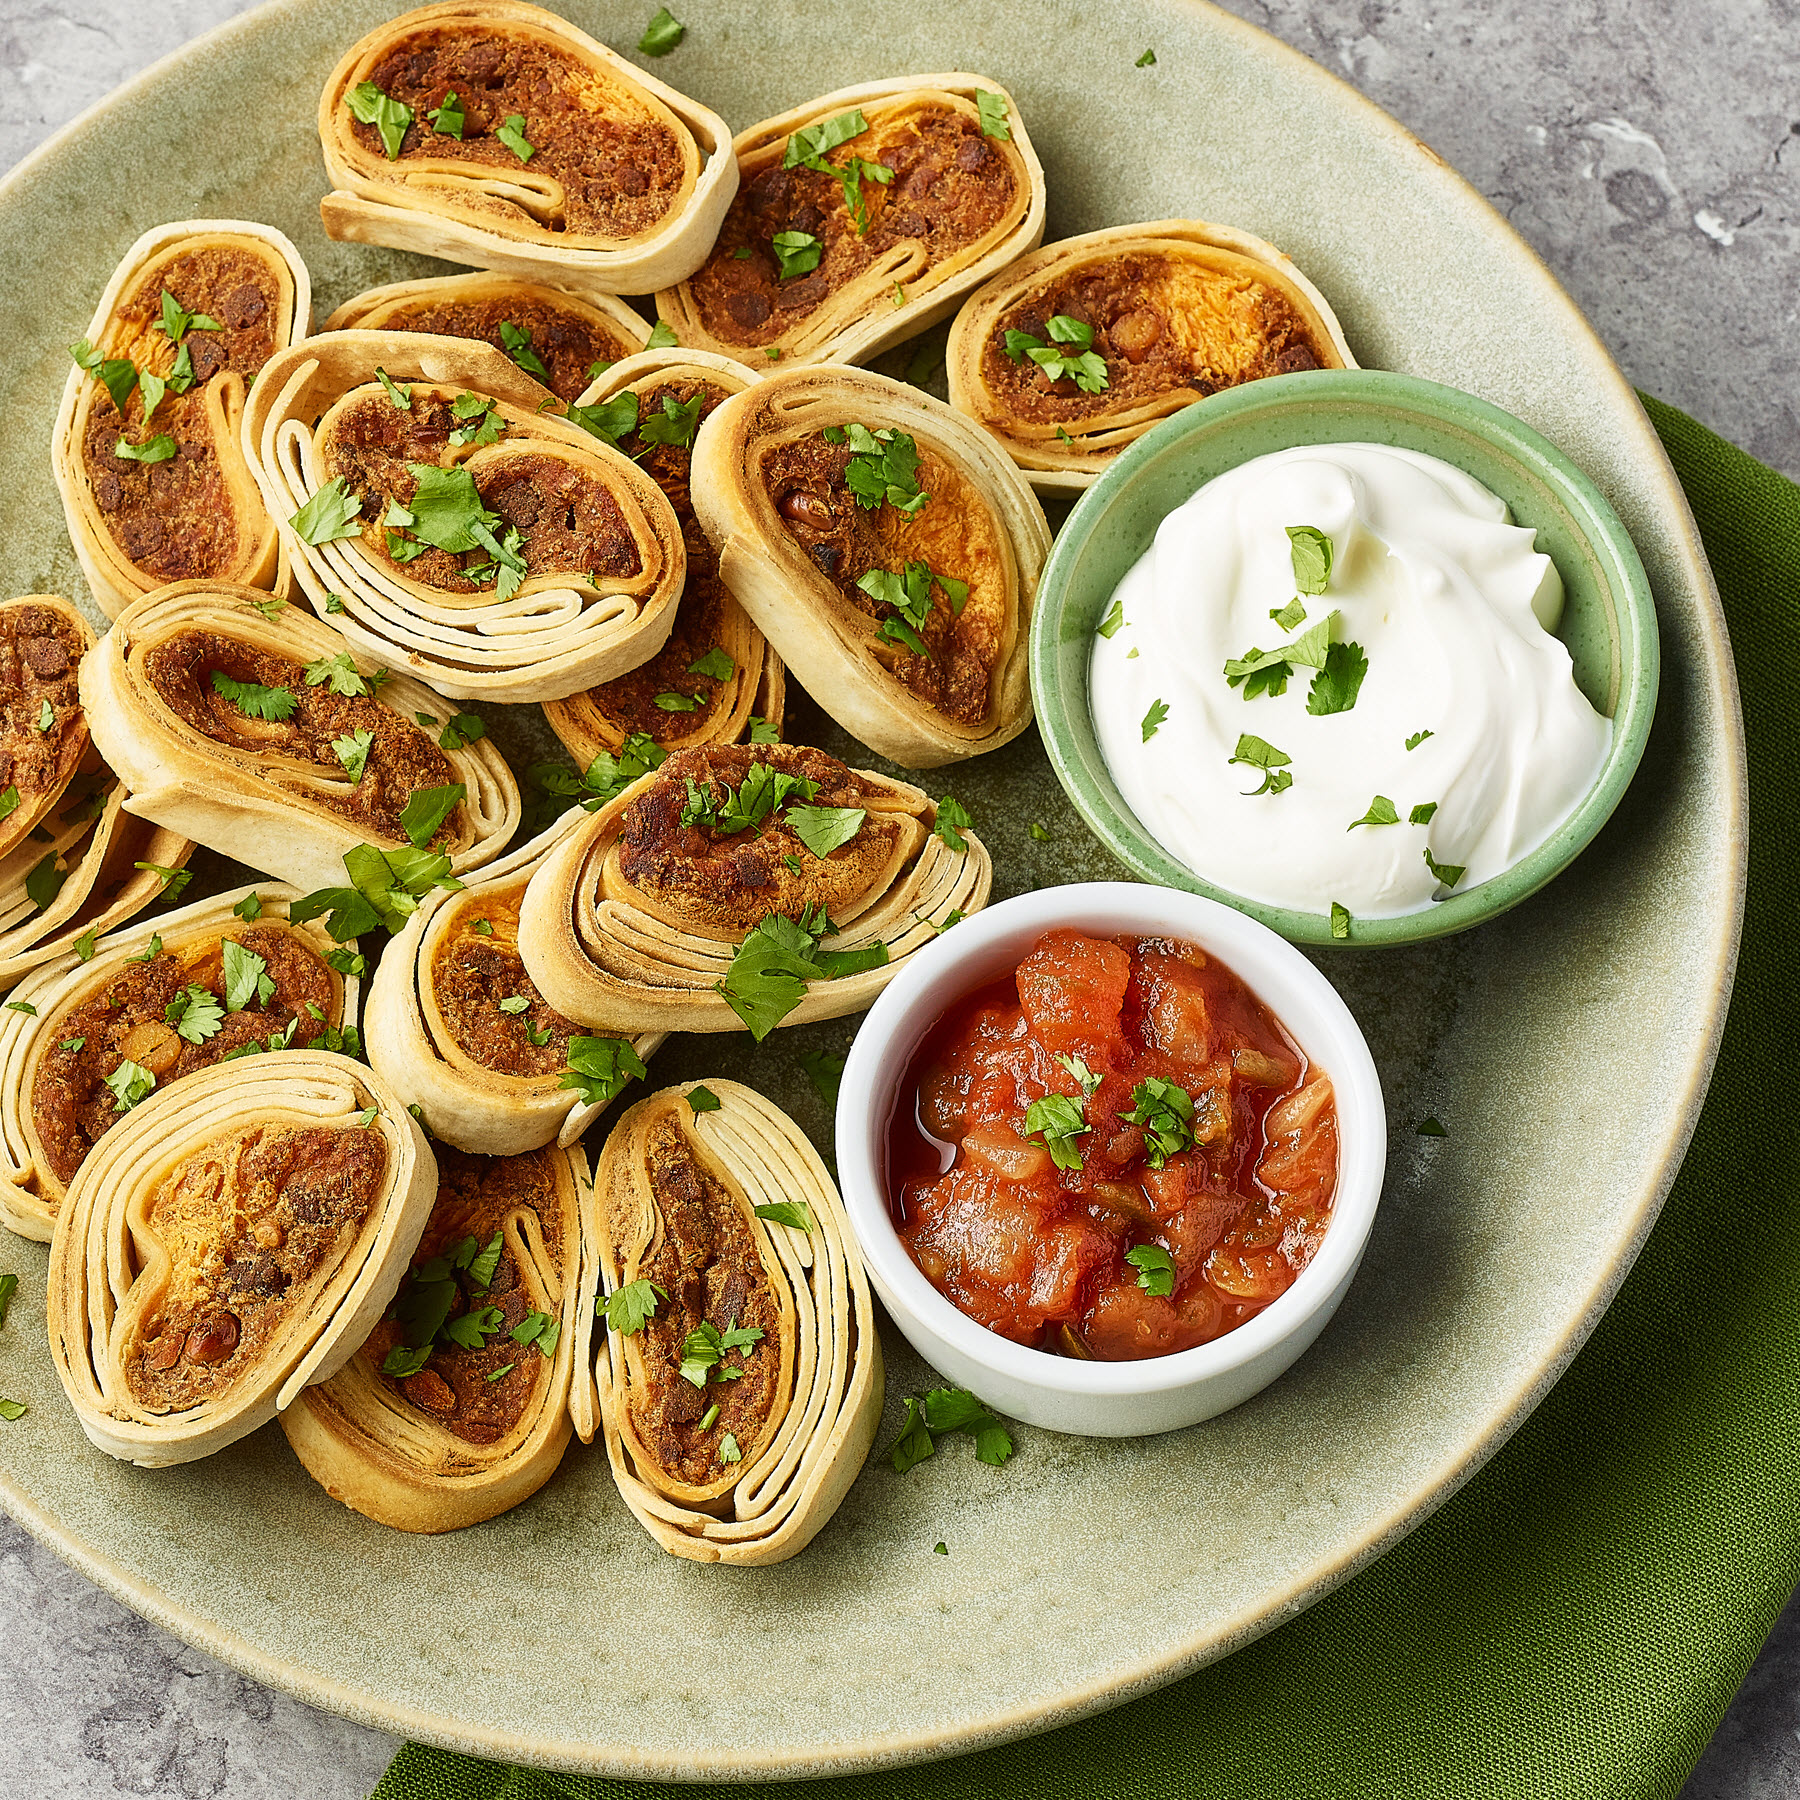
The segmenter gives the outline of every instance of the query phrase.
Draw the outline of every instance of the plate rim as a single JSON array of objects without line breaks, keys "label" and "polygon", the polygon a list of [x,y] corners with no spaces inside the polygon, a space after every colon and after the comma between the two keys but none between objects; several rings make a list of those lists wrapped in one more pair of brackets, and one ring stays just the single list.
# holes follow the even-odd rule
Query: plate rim
[{"label": "plate rim", "polygon": [[[1652,1178],[1628,1214],[1631,1227],[1553,1351],[1523,1377],[1486,1430],[1425,1476],[1355,1543],[1175,1650],[1147,1657],[1127,1673],[1090,1679],[1044,1703],[1005,1706],[952,1727],[837,1740],[828,1748],[666,1754],[588,1739],[533,1737],[495,1726],[472,1728],[450,1716],[390,1701],[257,1648],[237,1631],[177,1604],[42,1510],[0,1468],[0,1506],[64,1561],[143,1617],[231,1668],[318,1708],[415,1741],[489,1759],[634,1780],[747,1782],[863,1773],[944,1759],[1034,1736],[1110,1710],[1224,1658],[1264,1635],[1350,1579],[1453,1497],[1511,1437],[1580,1351],[1629,1273],[1679,1171],[1708,1089],[1729,1007],[1741,935],[1748,847],[1748,768],[1739,686],[1722,606],[1691,508],[1645,410],[1610,350],[1542,257],[1469,180],[1400,121],[1324,65],[1208,0],[1161,0],[1172,9],[1199,15],[1296,82],[1306,82],[1357,112],[1369,133],[1426,156],[1487,220],[1492,236],[1532,266],[1572,332],[1596,355],[1637,431],[1629,459],[1656,487],[1668,521],[1667,542],[1696,591],[1699,647],[1723,728],[1721,902],[1715,922],[1710,1007],[1689,1049],[1679,1104],[1672,1108]],[[264,27],[270,17],[303,9],[310,0],[266,0],[160,56],[65,124],[0,178],[0,208],[69,142],[200,49]]]}]

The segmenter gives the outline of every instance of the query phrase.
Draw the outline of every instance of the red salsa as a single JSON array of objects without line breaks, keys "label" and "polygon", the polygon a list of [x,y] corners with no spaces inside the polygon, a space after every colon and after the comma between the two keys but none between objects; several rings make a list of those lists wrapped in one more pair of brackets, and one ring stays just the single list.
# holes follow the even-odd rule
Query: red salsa
[{"label": "red salsa", "polygon": [[1100,939],[1061,929],[1045,934],[1012,976],[972,993],[938,1021],[909,1067],[888,1133],[888,1193],[897,1231],[926,1278],[977,1323],[1024,1345],[1077,1357],[1119,1361],[1168,1354],[1212,1340],[1254,1316],[1287,1289],[1315,1254],[1329,1223],[1338,1165],[1334,1090],[1237,975],[1190,944],[1159,938]]}]

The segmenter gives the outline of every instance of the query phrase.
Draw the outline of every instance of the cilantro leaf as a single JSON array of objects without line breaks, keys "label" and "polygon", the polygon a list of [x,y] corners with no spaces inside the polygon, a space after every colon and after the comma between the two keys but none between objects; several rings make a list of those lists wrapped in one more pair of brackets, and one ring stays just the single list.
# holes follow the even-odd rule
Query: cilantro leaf
[{"label": "cilantro leaf", "polygon": [[707,1112],[720,1110],[722,1104],[717,1095],[709,1088],[698,1084],[689,1089],[686,1097],[692,1114],[697,1115]]},{"label": "cilantro leaf", "polygon": [[1328,587],[1334,559],[1333,540],[1326,534],[1313,526],[1286,527],[1290,545],[1290,554],[1295,581],[1301,595],[1316,595],[1324,593]]},{"label": "cilantro leaf", "polygon": [[362,527],[356,522],[363,506],[361,496],[350,494],[344,477],[338,475],[317,491],[293,516],[289,524],[309,546],[318,547],[331,542],[360,536]]},{"label": "cilantro leaf", "polygon": [[1011,134],[1008,122],[1008,105],[1004,94],[977,89],[975,94],[980,128],[982,136],[1010,141]]},{"label": "cilantro leaf", "polygon": [[517,113],[508,116],[495,133],[496,138],[508,148],[523,163],[528,162],[535,152],[535,148],[525,136],[525,118]]},{"label": "cilantro leaf", "polygon": [[359,730],[332,740],[332,749],[353,783],[361,782],[373,744],[373,731]]},{"label": "cilantro leaf", "polygon": [[754,1206],[756,1217],[785,1225],[793,1229],[809,1233],[813,1228],[813,1219],[809,1206],[803,1201],[786,1201]]},{"label": "cilantro leaf", "polygon": [[1083,1166],[1082,1155],[1074,1140],[1091,1130],[1084,1117],[1082,1103],[1063,1095],[1047,1095],[1030,1103],[1024,1118],[1024,1134],[1027,1138],[1040,1137],[1048,1149],[1057,1168],[1067,1170],[1080,1170]]},{"label": "cilantro leaf", "polygon": [[1172,1296],[1175,1271],[1173,1259],[1167,1249],[1156,1245],[1146,1244],[1137,1246],[1127,1253],[1124,1260],[1138,1271],[1137,1278],[1138,1286],[1146,1293],[1154,1297]]},{"label": "cilantro leaf", "polygon": [[1138,68],[1142,68],[1155,65],[1157,60],[1154,50],[1147,48],[1137,60],[1134,66]]},{"label": "cilantro leaf", "polygon": [[373,677],[366,677],[358,671],[348,651],[329,657],[322,657],[306,664],[304,674],[307,687],[327,686],[329,692],[342,696],[357,697],[371,695],[385,677],[385,672]]},{"label": "cilantro leaf", "polygon": [[1169,1158],[1193,1147],[1195,1140],[1193,1125],[1195,1110],[1193,1099],[1185,1089],[1165,1079],[1150,1077],[1136,1085],[1133,1090],[1134,1109],[1120,1116],[1144,1130],[1147,1160],[1154,1170],[1164,1167]]},{"label": "cilantro leaf", "polygon": [[972,818],[963,806],[952,795],[946,794],[936,803],[933,833],[950,848],[960,854],[966,853],[967,843],[962,834],[965,829],[972,828]]},{"label": "cilantro leaf", "polygon": [[685,26],[676,20],[666,6],[661,6],[651,19],[637,46],[640,53],[653,57],[660,57],[669,53],[679,45],[685,32]]},{"label": "cilantro leaf", "polygon": [[150,1070],[129,1059],[124,1059],[103,1081],[115,1097],[115,1112],[127,1113],[149,1096],[156,1086],[156,1077]]},{"label": "cilantro leaf", "polygon": [[437,741],[440,748],[446,751],[455,751],[486,736],[485,724],[479,715],[468,713],[459,713],[452,716],[439,735]]},{"label": "cilantro leaf", "polygon": [[918,454],[916,442],[910,435],[896,430],[873,431],[854,422],[843,429],[852,454],[845,468],[845,480],[859,504],[867,510],[877,509],[885,500],[905,516],[916,514],[931,497],[919,489],[917,478]]},{"label": "cilantro leaf", "polygon": [[1442,1138],[1448,1135],[1443,1125],[1433,1116],[1428,1116],[1417,1128],[1416,1135]]},{"label": "cilantro leaf", "polygon": [[177,453],[177,445],[172,437],[162,434],[158,434],[137,445],[132,444],[122,437],[117,441],[114,451],[115,457],[145,464],[156,464],[172,459]]},{"label": "cilantro leaf", "polygon": [[855,838],[867,816],[866,809],[807,806],[791,806],[786,813],[787,821],[814,856],[823,859]]},{"label": "cilantro leaf", "polygon": [[251,682],[239,681],[219,670],[213,670],[210,679],[213,690],[248,717],[269,721],[282,721],[292,716],[296,703],[296,695],[289,688],[266,686]]},{"label": "cilantro leaf", "polygon": [[390,401],[397,410],[411,411],[411,389],[397,384],[389,377],[384,369],[377,366],[376,375]]},{"label": "cilantro leaf", "polygon": [[454,91],[449,91],[440,106],[428,114],[432,127],[440,134],[462,141],[467,114]]},{"label": "cilantro leaf", "polygon": [[472,476],[465,467],[445,469],[429,464],[407,463],[417,485],[409,509],[413,515],[413,530],[421,540],[455,555],[481,547],[475,527],[490,529],[502,521],[484,508]]},{"label": "cilantro leaf", "polygon": [[735,660],[721,647],[716,646],[689,665],[687,673],[699,674],[716,681],[729,680],[736,672],[737,666]]},{"label": "cilantro leaf", "polygon": [[897,1473],[904,1474],[934,1453],[935,1443],[926,1425],[919,1401],[909,1396],[906,1402],[906,1413],[900,1433],[884,1453]]},{"label": "cilantro leaf", "polygon": [[655,1313],[659,1300],[667,1298],[665,1294],[647,1279],[639,1278],[623,1285],[604,1300],[604,1317],[609,1329],[626,1336],[635,1335]]},{"label": "cilantro leaf", "polygon": [[1408,737],[1405,741],[1405,749],[1409,752],[1414,749],[1421,743],[1436,734],[1430,730],[1423,730]]},{"label": "cilantro leaf", "polygon": [[1377,794],[1373,799],[1365,815],[1351,823],[1345,830],[1353,830],[1360,826],[1390,825],[1399,823],[1399,816],[1394,804],[1388,797]]},{"label": "cilantro leaf", "polygon": [[1350,927],[1353,915],[1338,902],[1332,901],[1330,912],[1330,927],[1332,939],[1347,940],[1350,935]]},{"label": "cilantro leaf", "polygon": [[1438,810],[1439,802],[1419,803],[1411,809],[1408,822],[1415,825],[1428,824]]},{"label": "cilantro leaf", "polygon": [[687,402],[679,402],[671,394],[662,396],[660,412],[653,412],[639,419],[638,436],[643,443],[687,449],[692,448],[698,428],[703,396],[695,393]]},{"label": "cilantro leaf", "polygon": [[633,1077],[642,1078],[648,1072],[629,1039],[591,1036],[575,1036],[569,1041],[568,1064],[558,1086],[576,1090],[586,1105],[605,1105],[618,1095]]},{"label": "cilantro leaf", "polygon": [[1434,857],[1430,849],[1426,848],[1423,854],[1428,868],[1435,878],[1447,888],[1455,888],[1462,880],[1466,872],[1466,865],[1440,864]]},{"label": "cilantro leaf", "polygon": [[222,941],[226,1010],[234,1014],[244,1009],[253,1000],[264,1006],[276,991],[276,982],[269,976],[266,959],[228,937]]},{"label": "cilantro leaf", "polygon": [[1169,715],[1169,706],[1158,698],[1151,704],[1141,724],[1142,741],[1146,743],[1155,735]]},{"label": "cilantro leaf", "polygon": [[1270,610],[1269,617],[1283,630],[1291,631],[1304,621],[1307,615],[1304,600],[1297,594],[1285,607]]},{"label": "cilantro leaf", "polygon": [[820,1051],[801,1051],[797,1059],[820,1098],[828,1108],[835,1108],[840,1088],[841,1076],[847,1061],[843,1055]]},{"label": "cilantro leaf", "polygon": [[813,234],[792,230],[774,233],[771,244],[778,266],[779,279],[786,281],[813,271],[818,267],[825,246]]},{"label": "cilantro leaf", "polygon": [[389,96],[371,81],[364,81],[348,91],[344,101],[358,122],[375,127],[380,136],[389,161],[398,160],[403,137],[415,118],[411,108]]},{"label": "cilantro leaf", "polygon": [[138,380],[137,368],[128,358],[105,359],[86,338],[69,347],[75,363],[105,386],[116,410],[123,416],[126,402]]},{"label": "cilantro leaf", "polygon": [[653,349],[678,347],[680,341],[672,326],[665,320],[659,319],[646,342],[645,349]]},{"label": "cilantro leaf", "polygon": [[1031,359],[1052,382],[1070,377],[1079,391],[1092,394],[1107,390],[1109,381],[1104,359],[1092,349],[1094,330],[1090,324],[1060,313],[1049,319],[1046,328],[1050,342],[1020,330],[1006,330],[1003,342],[1004,353],[1015,362]]},{"label": "cilantro leaf", "polygon": [[549,370],[533,347],[530,331],[511,321],[502,321],[500,327],[501,344],[509,358],[519,367],[548,385],[551,379]]},{"label": "cilantro leaf", "polygon": [[608,444],[616,447],[621,439],[635,431],[639,421],[640,401],[636,392],[626,389],[605,402],[591,406],[570,406],[565,415],[569,420]]},{"label": "cilantro leaf", "polygon": [[1353,642],[1331,644],[1324,664],[1314,677],[1309,690],[1307,708],[1309,714],[1323,716],[1347,711],[1353,708],[1367,670],[1367,659],[1360,645]]},{"label": "cilantro leaf", "polygon": [[1228,766],[1241,763],[1265,771],[1262,786],[1249,792],[1250,796],[1283,791],[1292,785],[1293,778],[1286,766],[1291,760],[1289,756],[1264,740],[1251,734],[1242,734],[1239,739],[1233,756],[1228,759]]},{"label": "cilantro leaf", "polygon": [[1122,601],[1115,598],[1109,610],[1096,629],[1097,635],[1108,639],[1112,638],[1124,624]]},{"label": "cilantro leaf", "polygon": [[446,820],[465,796],[466,789],[463,783],[453,783],[438,787],[414,789],[400,813],[400,823],[410,842],[419,849],[427,846]]}]

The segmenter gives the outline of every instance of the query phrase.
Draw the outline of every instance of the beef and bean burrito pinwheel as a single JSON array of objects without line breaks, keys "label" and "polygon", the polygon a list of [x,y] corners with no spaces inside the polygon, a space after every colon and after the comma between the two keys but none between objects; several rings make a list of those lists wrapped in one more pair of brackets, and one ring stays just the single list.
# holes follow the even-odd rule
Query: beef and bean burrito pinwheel
[{"label": "beef and bean burrito pinwheel", "polygon": [[631,1107],[606,1139],[590,1197],[588,1290],[600,1288],[602,1305],[577,1307],[576,1429],[586,1442],[599,1424],[620,1494],[654,1540],[673,1555],[708,1563],[771,1564],[794,1556],[828,1523],[864,1463],[880,1420],[885,1378],[871,1295],[840,1196],[812,1144],[787,1116],[747,1086],[721,1080],[666,1089]]},{"label": "beef and bean burrito pinwheel", "polygon": [[684,346],[718,351],[752,364],[859,361],[921,332],[949,312],[963,295],[1041,241],[1046,193],[1040,166],[1010,95],[986,76],[952,72],[876,82],[837,91],[747,129],[735,141],[741,185],[703,268],[656,298],[659,311]]},{"label": "beef and bean burrito pinwheel", "polygon": [[846,766],[816,748],[755,744],[680,751],[563,835],[529,879],[520,919],[519,947],[538,992],[559,1012],[599,1033],[751,1031],[759,1040],[777,1026],[863,1011],[907,957],[960,917],[987,904],[992,864],[981,841],[958,827],[968,816],[908,785]]},{"label": "beef and bean burrito pinwheel", "polygon": [[0,986],[68,950],[71,945],[134,915],[172,884],[179,886],[192,845],[185,837],[122,814],[125,790],[94,745],[79,693],[79,670],[94,641],[85,620],[61,597],[36,595],[0,604]]},{"label": "beef and bean burrito pinwheel", "polygon": [[311,279],[292,242],[269,226],[243,221],[188,220],[157,227],[133,244],[109,283],[73,356],[53,434],[53,466],[71,539],[98,603],[112,617],[145,592],[178,580],[206,578],[270,588],[278,583],[278,539],[244,455],[239,433],[248,390],[270,357],[311,330]]},{"label": "beef and bean burrito pinwheel", "polygon": [[292,1048],[346,1049],[356,1045],[357,945],[335,945],[319,923],[290,924],[287,906],[298,894],[281,883],[262,883],[201,900],[177,911],[82,945],[35,970],[13,990],[0,1021],[0,1222],[24,1236],[48,1241],[69,1185],[92,1150],[143,1098],[227,1060]]},{"label": "beef and bean burrito pinwheel", "polygon": [[325,331],[352,329],[403,331],[478,340],[490,344],[567,403],[575,401],[606,367],[643,349],[651,328],[633,308],[608,294],[582,298],[544,282],[489,272],[413,279],[371,289],[342,304],[325,323]]},{"label": "beef and bean burrito pinwheel", "polygon": [[272,362],[254,394],[244,431],[267,502],[280,524],[298,580],[318,614],[330,616],[363,653],[459,699],[521,702],[559,698],[627,671],[653,656],[668,636],[686,567],[680,525],[656,482],[600,436],[565,417],[549,391],[487,343],[411,332],[357,330],[323,334]]},{"label": "beef and bean burrito pinwheel", "polygon": [[1258,378],[1355,364],[1338,322],[1323,297],[1284,254],[1258,237],[1227,227],[1189,219],[1105,229],[1044,246],[999,273],[961,308],[951,331],[946,357],[951,403],[993,433],[1041,493],[1075,493],[1091,484],[1120,451],[1164,417],[1211,394]]},{"label": "beef and bean burrito pinwheel", "polygon": [[574,1144],[663,1041],[662,1033],[641,1033],[633,1039],[591,1037],[545,1002],[525,967],[519,946],[521,906],[528,881],[556,844],[586,820],[576,808],[534,839],[473,876],[460,891],[432,890],[382,957],[371,986],[364,1029],[370,1062],[423,1117],[436,1138],[466,1150],[507,1157],[550,1143]]},{"label": "beef and bean burrito pinwheel", "polygon": [[491,1157],[438,1149],[436,1202],[391,1310],[335,1376],[304,1389],[280,1416],[281,1427],[306,1470],[334,1497],[379,1523],[423,1534],[454,1530],[494,1517],[527,1499],[555,1472],[571,1435],[570,1394],[575,1352],[574,1314],[581,1303],[582,1232],[578,1206],[588,1167],[580,1148]]},{"label": "beef and bean burrito pinwheel", "polygon": [[384,1083],[346,1056],[316,1050],[293,1050],[220,1063],[138,1103],[90,1152],[69,1187],[57,1219],[47,1278],[47,1316],[52,1360],[85,1434],[106,1454],[150,1467],[208,1456],[270,1421],[310,1384],[331,1378],[365,1340],[394,1297],[437,1194],[437,1168],[424,1135]]},{"label": "beef and bean burrito pinwheel", "polygon": [[419,723],[448,711],[436,695],[415,680],[359,662],[348,643],[322,621],[254,590],[188,582],[162,590],[128,609],[83,664],[82,693],[94,738],[129,786],[128,809],[305,889],[342,882],[341,857],[362,844],[384,852],[440,855],[455,872],[481,866],[499,853],[519,821],[521,798],[511,771],[490,740],[431,730]]},{"label": "beef and bean burrito pinwheel", "polygon": [[325,83],[317,125],[332,191],[320,204],[325,230],[333,238],[385,245],[560,284],[586,294],[643,293],[684,278],[703,261],[739,179],[725,121],[634,66],[560,16],[513,0],[446,0],[383,23],[353,45]]},{"label": "beef and bean burrito pinwheel", "polygon": [[581,396],[580,414],[657,480],[681,524],[688,571],[673,629],[659,653],[627,674],[543,707],[551,727],[585,770],[602,753],[617,755],[629,740],[643,755],[710,744],[780,736],[786,688],[782,663],[719,578],[717,553],[696,518],[690,488],[691,451],[700,426],[719,404],[757,379],[752,371],[712,353],[660,348],[615,364]]},{"label": "beef and bean burrito pinwheel", "polygon": [[722,404],[701,428],[693,456],[693,503],[717,550],[721,577],[806,691],[851,734],[906,768],[932,768],[999,748],[1025,729],[1032,717],[1027,661],[1029,616],[1050,541],[1042,506],[996,441],[959,414],[908,385],[866,371],[823,367],[776,374]]}]

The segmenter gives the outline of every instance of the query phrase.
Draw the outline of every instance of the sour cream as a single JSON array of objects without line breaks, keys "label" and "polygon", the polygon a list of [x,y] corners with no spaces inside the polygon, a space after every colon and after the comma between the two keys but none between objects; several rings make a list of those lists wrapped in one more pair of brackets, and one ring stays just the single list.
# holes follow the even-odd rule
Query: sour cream
[{"label": "sour cream", "polygon": [[[1402,448],[1352,443],[1292,449],[1258,458],[1212,480],[1163,519],[1152,545],[1115,590],[1122,624],[1093,642],[1090,701],[1101,748],[1119,790],[1147,831],[1196,874],[1246,899],[1322,913],[1336,903],[1365,918],[1412,913],[1505,871],[1546,841],[1589,791],[1609,751],[1612,727],[1576,686],[1569,652],[1554,635],[1565,597],[1555,566],[1495,494],[1452,464]],[[1331,642],[1359,647],[1368,667],[1348,711],[1308,712],[1316,670],[1296,662],[1281,695],[1229,686],[1224,665],[1301,640],[1332,612]],[[1327,591],[1299,596],[1305,618],[1289,625],[1272,619],[1298,597],[1290,527],[1312,527],[1332,542]],[[1245,735],[1285,756],[1266,792],[1264,767],[1231,761]],[[1399,822],[1352,824],[1386,808],[1388,801]]]}]

